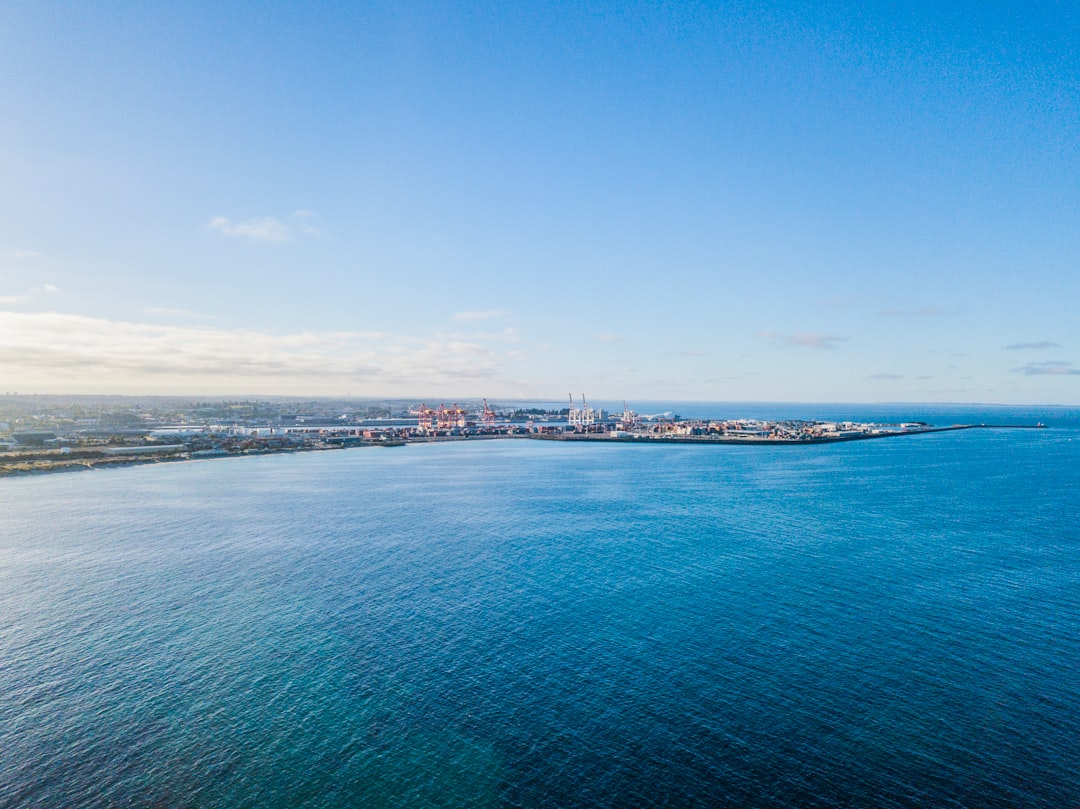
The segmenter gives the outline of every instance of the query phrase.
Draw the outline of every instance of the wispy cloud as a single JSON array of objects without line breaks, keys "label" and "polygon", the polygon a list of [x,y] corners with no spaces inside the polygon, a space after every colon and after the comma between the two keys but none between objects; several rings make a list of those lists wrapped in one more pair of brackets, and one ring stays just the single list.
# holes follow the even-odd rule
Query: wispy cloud
[{"label": "wispy cloud", "polygon": [[867,305],[863,299],[855,296],[846,295],[844,296],[832,296],[821,300],[821,304],[829,308],[842,309],[862,308]]},{"label": "wispy cloud", "polygon": [[808,333],[783,334],[770,331],[760,332],[760,336],[781,347],[791,347],[824,350],[833,350],[841,343],[846,342],[851,338],[830,334]]},{"label": "wispy cloud", "polygon": [[71,390],[111,390],[232,392],[247,391],[319,393],[347,389],[382,394],[469,389],[477,383],[501,379],[507,354],[481,342],[358,331],[312,331],[284,333],[188,326],[155,325],[57,313],[0,312],[0,376],[39,389],[55,388],[59,379]]},{"label": "wispy cloud", "polygon": [[876,373],[869,376],[870,379],[879,380],[899,380],[905,378],[901,375],[893,373]]},{"label": "wispy cloud", "polygon": [[621,340],[621,336],[617,334],[609,332],[604,332],[596,335],[596,340],[609,343]]},{"label": "wispy cloud", "polygon": [[42,286],[30,288],[21,294],[7,295],[0,295],[0,305],[10,305],[27,303],[37,296],[44,294],[55,294],[61,291],[59,287],[51,283],[47,283]]},{"label": "wispy cloud", "polygon": [[209,221],[209,227],[224,235],[239,237],[262,242],[284,242],[292,240],[293,234],[289,226],[283,222],[273,217],[252,218],[242,222],[234,222],[223,216],[218,216]]},{"label": "wispy cloud", "polygon": [[172,316],[200,320],[213,320],[218,319],[214,316],[198,313],[184,308],[164,307],[146,307],[142,311],[147,314],[157,315]]},{"label": "wispy cloud", "polygon": [[515,328],[507,327],[497,332],[462,332],[442,333],[435,335],[439,339],[450,341],[467,341],[513,343],[520,343],[522,339],[520,332]]},{"label": "wispy cloud", "polygon": [[11,248],[0,251],[0,258],[15,261],[38,261],[48,259],[47,255],[39,251],[30,249]]},{"label": "wispy cloud", "polygon": [[312,210],[304,209],[293,211],[292,217],[297,231],[303,235],[315,235],[321,232],[315,223],[318,219],[318,214]]},{"label": "wispy cloud", "polygon": [[939,306],[932,305],[931,306],[904,308],[891,308],[880,310],[875,314],[881,317],[918,318],[931,318],[947,316],[955,313],[955,310],[949,310]]},{"label": "wispy cloud", "polygon": [[701,358],[710,356],[708,352],[696,349],[689,349],[679,352],[680,356],[695,358]]},{"label": "wispy cloud", "polygon": [[1080,368],[1075,367],[1072,362],[1058,361],[1044,361],[1046,362],[1029,363],[1021,367],[1012,369],[1014,372],[1023,374],[1028,376],[1043,375],[1080,375]]},{"label": "wispy cloud", "polygon": [[487,310],[467,311],[458,312],[453,315],[453,319],[460,321],[465,321],[470,322],[509,318],[510,312],[504,309],[485,309]]},{"label": "wispy cloud", "polygon": [[1024,342],[1011,344],[1004,347],[1005,350],[1050,350],[1063,348],[1063,346],[1055,342],[1043,340],[1044,341]]},{"label": "wispy cloud", "polygon": [[724,376],[715,376],[703,378],[701,381],[706,384],[712,384],[731,383],[755,377],[759,375],[757,371],[749,371],[740,374]]}]

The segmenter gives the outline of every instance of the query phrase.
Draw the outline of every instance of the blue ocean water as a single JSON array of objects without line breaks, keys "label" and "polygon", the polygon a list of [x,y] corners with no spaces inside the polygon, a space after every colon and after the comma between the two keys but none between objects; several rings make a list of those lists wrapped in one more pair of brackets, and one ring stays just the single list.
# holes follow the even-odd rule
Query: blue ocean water
[{"label": "blue ocean water", "polygon": [[[1046,422],[1048,429],[943,433],[825,446],[760,447],[569,444],[513,440],[267,456],[0,480],[0,807],[683,807],[1059,807],[1080,805],[1080,416],[1076,409],[906,408],[896,418],[950,422]],[[837,407],[837,412],[742,412],[722,415],[879,418],[887,409]]]}]

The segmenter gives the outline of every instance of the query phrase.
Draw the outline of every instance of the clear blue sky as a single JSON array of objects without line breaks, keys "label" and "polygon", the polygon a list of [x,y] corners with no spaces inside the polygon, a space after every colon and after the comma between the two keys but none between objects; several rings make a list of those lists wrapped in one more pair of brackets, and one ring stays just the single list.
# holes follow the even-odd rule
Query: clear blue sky
[{"label": "clear blue sky", "polygon": [[0,391],[541,397],[584,391],[594,398],[831,401],[964,401],[1080,404],[1080,7],[1073,3],[530,3],[214,4],[8,2],[0,10]]}]

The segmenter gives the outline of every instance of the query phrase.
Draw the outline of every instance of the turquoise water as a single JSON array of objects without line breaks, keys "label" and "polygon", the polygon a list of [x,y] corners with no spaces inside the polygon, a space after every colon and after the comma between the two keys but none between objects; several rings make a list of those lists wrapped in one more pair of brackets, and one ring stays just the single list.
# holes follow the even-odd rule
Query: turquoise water
[{"label": "turquoise water", "polygon": [[1047,430],[958,432],[812,447],[648,446],[499,441],[218,460],[0,480],[0,806],[389,807],[885,806],[1060,807],[1080,804],[1080,417],[1077,410],[956,412],[907,408],[901,417],[938,421],[1046,421]]}]

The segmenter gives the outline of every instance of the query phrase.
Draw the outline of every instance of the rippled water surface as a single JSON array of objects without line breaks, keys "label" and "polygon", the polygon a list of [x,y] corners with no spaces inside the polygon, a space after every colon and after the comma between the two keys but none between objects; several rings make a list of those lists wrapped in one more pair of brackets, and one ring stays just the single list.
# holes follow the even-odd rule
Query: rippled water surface
[{"label": "rippled water surface", "polygon": [[0,480],[0,807],[209,807],[1070,806],[1080,805],[1080,435],[1076,411],[1062,411],[1046,430],[958,432],[811,447],[650,446],[501,441],[229,459]]}]

